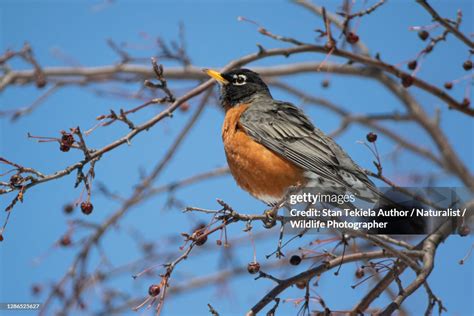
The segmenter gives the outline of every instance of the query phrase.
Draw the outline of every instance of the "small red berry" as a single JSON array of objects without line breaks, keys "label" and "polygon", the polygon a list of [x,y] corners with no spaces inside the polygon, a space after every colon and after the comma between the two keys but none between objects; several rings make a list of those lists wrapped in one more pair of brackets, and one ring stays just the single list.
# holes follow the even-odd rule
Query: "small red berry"
[{"label": "small red berry", "polygon": [[364,277],[365,274],[364,269],[359,267],[356,271],[355,274],[356,278],[360,279]]},{"label": "small red berry", "polygon": [[430,34],[429,33],[428,31],[424,30],[420,30],[418,33],[419,38],[424,41],[428,38]]},{"label": "small red berry", "polygon": [[402,81],[401,81],[403,86],[406,88],[410,87],[413,84],[414,80],[412,76],[410,75],[402,74],[402,78],[401,76]]},{"label": "small red berry", "polygon": [[222,244],[222,242],[220,239],[216,241],[216,244],[219,246],[223,245]]},{"label": "small red berry", "polygon": [[181,104],[180,108],[179,106],[180,111],[185,112],[187,112],[190,108],[190,107],[189,103],[185,102],[186,103]]},{"label": "small red berry", "polygon": [[301,257],[297,255],[293,255],[290,259],[289,261],[291,265],[299,265],[301,263],[302,259]]},{"label": "small red berry", "polygon": [[374,132],[369,132],[366,136],[367,141],[372,143],[376,141],[377,139],[377,134],[373,133]]},{"label": "small red berry", "polygon": [[15,174],[10,177],[10,185],[14,186],[18,186],[22,183],[24,179],[23,178],[20,174]]},{"label": "small red berry", "polygon": [[0,241],[1,243],[4,239],[3,234],[0,233]]},{"label": "small red berry", "polygon": [[204,234],[205,233],[198,233],[198,235],[195,241],[195,243],[197,246],[201,246],[205,244],[207,241],[207,236],[202,236],[202,237],[200,236]]},{"label": "small red berry", "polygon": [[299,281],[295,283],[296,287],[299,289],[305,289],[307,285],[307,282],[305,281]]},{"label": "small red berry", "polygon": [[410,61],[407,65],[410,70],[415,70],[417,66],[417,61],[415,60],[411,60],[413,61]]},{"label": "small red berry", "polygon": [[464,98],[462,102],[462,106],[467,107],[469,107],[470,103],[470,100],[468,98]]},{"label": "small red berry", "polygon": [[66,247],[70,245],[71,243],[71,239],[69,235],[64,235],[60,240],[60,245]]},{"label": "small red berry", "polygon": [[71,146],[74,142],[74,138],[72,134],[68,133],[64,133],[61,138],[61,143],[67,145]]},{"label": "small red berry", "polygon": [[83,213],[87,215],[91,214],[93,210],[93,204],[88,201],[83,201],[80,206]]},{"label": "small red berry", "polygon": [[349,32],[346,37],[347,42],[351,43],[349,44],[354,44],[358,42],[359,40],[359,36],[353,33],[354,32]]},{"label": "small red berry", "polygon": [[458,228],[458,234],[462,237],[464,237],[470,234],[471,230],[470,230],[469,226],[465,225],[462,225],[462,226]]},{"label": "small red berry", "polygon": [[260,264],[257,262],[251,262],[250,264],[249,262],[247,269],[250,274],[255,274],[259,272],[260,270]]},{"label": "small red berry", "polygon": [[453,83],[451,82],[446,82],[444,85],[445,88],[449,90],[452,89],[453,85]]},{"label": "small red berry", "polygon": [[73,212],[74,210],[74,205],[71,203],[67,203],[69,204],[64,205],[63,210],[64,213],[69,214]]},{"label": "small red berry", "polygon": [[472,69],[473,68],[473,64],[471,60],[468,60],[464,62],[463,65],[464,70],[468,71]]},{"label": "small red berry", "polygon": [[207,239],[207,235],[205,235],[205,231],[206,225],[204,224],[199,224],[194,231],[193,235],[194,237],[195,244],[198,246],[201,246],[205,244],[208,238]]},{"label": "small red berry", "polygon": [[148,292],[150,296],[154,297],[158,296],[161,290],[160,285],[156,284],[154,284],[149,287]]},{"label": "small red berry", "polygon": [[60,151],[64,152],[68,152],[69,151],[71,147],[68,145],[61,143],[60,146]]},{"label": "small red berry", "polygon": [[41,285],[37,284],[33,284],[31,288],[31,291],[33,295],[39,295],[41,291],[42,290]]},{"label": "small red berry", "polygon": [[427,46],[424,50],[425,53],[429,53],[433,50],[434,46],[434,44],[431,44]]},{"label": "small red berry", "polygon": [[47,83],[46,78],[43,72],[36,72],[36,80],[35,82],[37,87],[39,88],[43,88]]}]

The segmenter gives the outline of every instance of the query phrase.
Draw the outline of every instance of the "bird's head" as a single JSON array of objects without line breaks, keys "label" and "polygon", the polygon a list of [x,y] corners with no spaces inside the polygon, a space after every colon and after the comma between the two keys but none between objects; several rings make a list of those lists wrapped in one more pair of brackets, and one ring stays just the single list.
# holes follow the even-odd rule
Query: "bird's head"
[{"label": "bird's head", "polygon": [[206,69],[202,69],[205,73],[217,81],[221,86],[221,103],[226,109],[242,103],[246,103],[257,97],[271,97],[271,95],[268,87],[258,74],[248,69],[238,69],[223,73],[220,73],[214,70]]}]

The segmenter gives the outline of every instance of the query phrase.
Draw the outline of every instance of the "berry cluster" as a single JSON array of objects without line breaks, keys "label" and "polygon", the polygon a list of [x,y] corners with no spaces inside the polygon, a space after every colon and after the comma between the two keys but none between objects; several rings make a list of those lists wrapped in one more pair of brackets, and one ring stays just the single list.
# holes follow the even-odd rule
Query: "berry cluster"
[{"label": "berry cluster", "polygon": [[68,152],[75,141],[73,135],[64,131],[62,131],[62,136],[60,140],[60,150],[63,152]]}]

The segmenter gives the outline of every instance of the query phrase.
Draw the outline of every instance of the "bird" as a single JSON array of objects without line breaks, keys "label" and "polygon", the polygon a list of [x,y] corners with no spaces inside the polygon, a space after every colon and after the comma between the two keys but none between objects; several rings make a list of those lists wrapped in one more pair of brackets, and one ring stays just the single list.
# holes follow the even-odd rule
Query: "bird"
[{"label": "bird", "polygon": [[230,171],[237,184],[254,197],[272,207],[282,202],[292,188],[305,187],[315,188],[320,192],[335,194],[343,194],[352,193],[362,200],[374,202],[384,197],[365,173],[337,143],[314,125],[303,110],[289,102],[274,99],[268,86],[256,72],[242,68],[221,73],[211,69],[202,69],[205,73],[220,84],[220,102],[225,112],[225,116],[222,128],[222,138],[226,157]]}]

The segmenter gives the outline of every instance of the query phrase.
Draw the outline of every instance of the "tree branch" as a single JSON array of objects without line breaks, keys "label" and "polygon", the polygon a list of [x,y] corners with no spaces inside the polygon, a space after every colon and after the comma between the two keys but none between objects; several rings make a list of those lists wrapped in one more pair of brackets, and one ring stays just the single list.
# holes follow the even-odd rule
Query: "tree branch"
[{"label": "tree branch", "polygon": [[418,3],[432,16],[434,20],[438,22],[442,25],[448,30],[455,36],[463,42],[470,48],[474,48],[474,43],[466,36],[456,28],[451,25],[450,22],[440,16],[431,6],[426,0],[417,0]]}]

